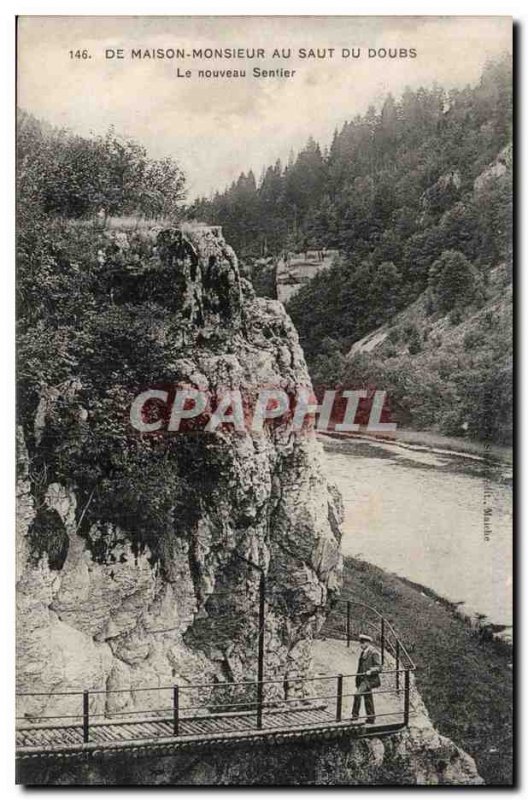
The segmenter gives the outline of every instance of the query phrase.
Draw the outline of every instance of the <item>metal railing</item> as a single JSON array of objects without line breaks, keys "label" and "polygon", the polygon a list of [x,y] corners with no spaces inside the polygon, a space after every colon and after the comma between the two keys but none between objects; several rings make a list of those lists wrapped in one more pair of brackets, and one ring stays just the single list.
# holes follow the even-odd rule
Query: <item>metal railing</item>
[{"label": "metal railing", "polygon": [[404,674],[406,669],[413,672],[417,669],[415,663],[390,622],[376,608],[350,597],[345,599],[340,599],[335,602],[316,638],[343,638],[349,648],[352,641],[357,640],[360,633],[368,633],[380,650],[382,664],[385,664],[385,657],[388,652],[395,659],[396,673],[396,688],[400,689],[401,666]]},{"label": "metal railing", "polygon": [[[266,679],[260,671],[257,681],[201,683],[177,683],[165,686],[112,689],[97,688],[58,692],[19,692],[17,697],[36,698],[40,697],[68,699],[68,711],[76,711],[69,698],[79,697],[78,712],[65,714],[41,714],[36,711],[30,720],[27,716],[17,719],[17,731],[47,731],[46,742],[53,741],[54,732],[59,742],[61,729],[67,729],[73,738],[84,744],[100,740],[99,732],[111,725],[118,739],[124,742],[144,737],[138,727],[145,726],[146,738],[199,736],[216,738],[223,733],[271,731],[278,728],[292,730],[340,725],[348,714],[350,704],[357,694],[356,679],[365,676],[360,673],[303,675]],[[339,639],[349,649],[360,632],[367,630],[380,651],[382,663],[381,688],[372,690],[374,697],[386,697],[382,711],[375,716],[396,727],[407,726],[412,713],[410,673],[415,670],[414,662],[389,621],[373,608],[351,597],[335,602],[316,638]],[[137,694],[144,692],[156,693],[160,700],[158,707],[127,708],[125,703],[121,710],[108,711],[108,702],[112,695]],[[366,722],[367,715],[358,716],[357,723]],[[262,619],[262,597],[259,614]],[[259,631],[259,643],[264,641]]]}]

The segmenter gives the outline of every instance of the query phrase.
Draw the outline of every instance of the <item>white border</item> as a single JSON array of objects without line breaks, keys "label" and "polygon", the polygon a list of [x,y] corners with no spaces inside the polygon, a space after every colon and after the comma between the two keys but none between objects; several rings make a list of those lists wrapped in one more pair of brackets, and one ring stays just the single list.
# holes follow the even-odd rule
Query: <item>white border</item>
[{"label": "white border", "polygon": [[[0,211],[4,265],[1,278],[0,346],[1,368],[0,419],[3,423],[2,430],[0,489],[0,506],[3,520],[0,559],[2,578],[3,627],[1,640],[3,653],[0,685],[2,690],[0,752],[2,787],[8,797],[18,796],[23,789],[14,785],[14,753],[13,738],[14,706],[13,697],[14,675],[14,262],[14,135],[15,15],[70,15],[175,15],[411,15],[511,15],[519,24],[518,40],[517,81],[526,80],[526,55],[521,49],[528,6],[524,0],[470,2],[466,0],[419,1],[363,0],[348,3],[341,0],[271,0],[248,3],[232,0],[199,0],[180,2],[165,0],[115,2],[115,0],[81,0],[75,3],[58,0],[43,3],[38,0],[6,1],[0,13],[0,25],[2,68],[1,72],[3,108],[0,152],[4,167]],[[519,245],[517,253],[517,279],[519,336],[518,345],[522,352],[517,353],[519,429],[523,434],[518,443],[523,451],[526,443],[527,415],[521,400],[526,397],[527,361],[525,310],[526,298],[521,274],[524,267],[522,256],[528,213],[526,205],[521,206],[520,193],[526,184],[518,174]],[[527,104],[524,91],[517,110],[519,130],[527,131]],[[518,773],[522,780],[522,764],[528,761],[528,746],[521,740],[517,756]],[[526,702],[522,703],[519,685],[517,689],[518,736],[521,720],[526,718]],[[524,555],[523,532],[518,518],[517,559]],[[517,484],[517,497],[528,493],[528,478],[525,473]],[[208,789],[188,790],[175,787],[173,791],[193,797],[208,793]],[[516,163],[520,169],[524,149],[520,134],[516,143]],[[366,797],[374,790],[349,787],[358,798]],[[269,788],[259,792],[279,797],[289,790]],[[339,790],[322,788],[310,791],[312,798]],[[521,586],[518,599],[524,602],[526,593],[518,570],[517,579]],[[520,665],[526,652],[524,646],[518,654],[518,682],[520,682]],[[47,797],[60,796],[56,788],[45,791]],[[61,789],[60,798],[69,795],[73,789]],[[516,640],[521,640],[523,631],[516,626]],[[487,798],[500,791],[486,789]],[[137,789],[117,791],[137,794]],[[414,796],[429,791],[415,789]],[[378,789],[384,793],[392,789]],[[141,793],[152,792],[146,788]]]}]

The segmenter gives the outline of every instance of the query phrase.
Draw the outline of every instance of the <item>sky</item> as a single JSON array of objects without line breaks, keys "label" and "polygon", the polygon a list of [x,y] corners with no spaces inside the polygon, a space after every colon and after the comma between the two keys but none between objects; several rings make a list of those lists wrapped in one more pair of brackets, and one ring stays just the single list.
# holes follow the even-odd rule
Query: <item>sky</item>
[{"label": "sky", "polygon": [[[365,112],[370,104],[379,105],[390,91],[397,98],[405,89],[438,84],[448,89],[477,82],[486,61],[512,50],[512,23],[507,17],[171,17],[32,16],[18,19],[18,106],[49,122],[82,134],[103,133],[112,125],[117,133],[140,141],[153,157],[173,156],[186,172],[189,199],[223,189],[243,171],[253,170],[258,178],[264,167],[299,151],[311,135],[323,146],[330,144],[334,130],[356,114]],[[192,58],[192,49],[235,48],[265,50],[262,58]],[[161,59],[131,58],[132,49],[185,50],[185,58]],[[246,70],[246,78],[201,78],[198,70],[230,70]],[[253,77],[254,69],[296,71],[292,77]],[[274,49],[292,50],[290,58],[271,58]],[[380,48],[398,50],[398,58],[381,57]],[[107,58],[107,51],[123,50],[123,58]],[[360,51],[360,58],[345,57],[350,50]],[[88,58],[74,58],[85,49]],[[413,48],[417,57],[408,56]]]}]

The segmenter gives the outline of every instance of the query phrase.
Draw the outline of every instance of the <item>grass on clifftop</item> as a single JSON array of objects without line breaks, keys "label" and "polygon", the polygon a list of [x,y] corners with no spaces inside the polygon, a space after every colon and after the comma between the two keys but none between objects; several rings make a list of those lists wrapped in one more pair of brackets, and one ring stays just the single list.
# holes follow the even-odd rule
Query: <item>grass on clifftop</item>
[{"label": "grass on clifftop", "polygon": [[513,778],[513,681],[511,648],[500,642],[483,639],[456,613],[456,609],[435,595],[363,561],[347,557],[345,561],[344,590],[377,608],[393,624],[417,665],[416,683],[437,730],[452,740],[475,758],[478,770],[488,785],[511,785]]}]

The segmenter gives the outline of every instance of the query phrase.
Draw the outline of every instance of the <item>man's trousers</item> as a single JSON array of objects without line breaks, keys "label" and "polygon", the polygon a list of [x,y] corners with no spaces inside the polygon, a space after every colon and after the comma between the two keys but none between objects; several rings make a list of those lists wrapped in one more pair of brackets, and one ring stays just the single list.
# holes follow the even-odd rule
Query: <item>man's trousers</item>
[{"label": "man's trousers", "polygon": [[365,706],[366,720],[367,723],[372,724],[375,722],[375,709],[372,691],[367,680],[362,680],[357,688],[353,703],[352,715],[352,719],[358,718],[360,714],[361,700],[363,697]]}]

